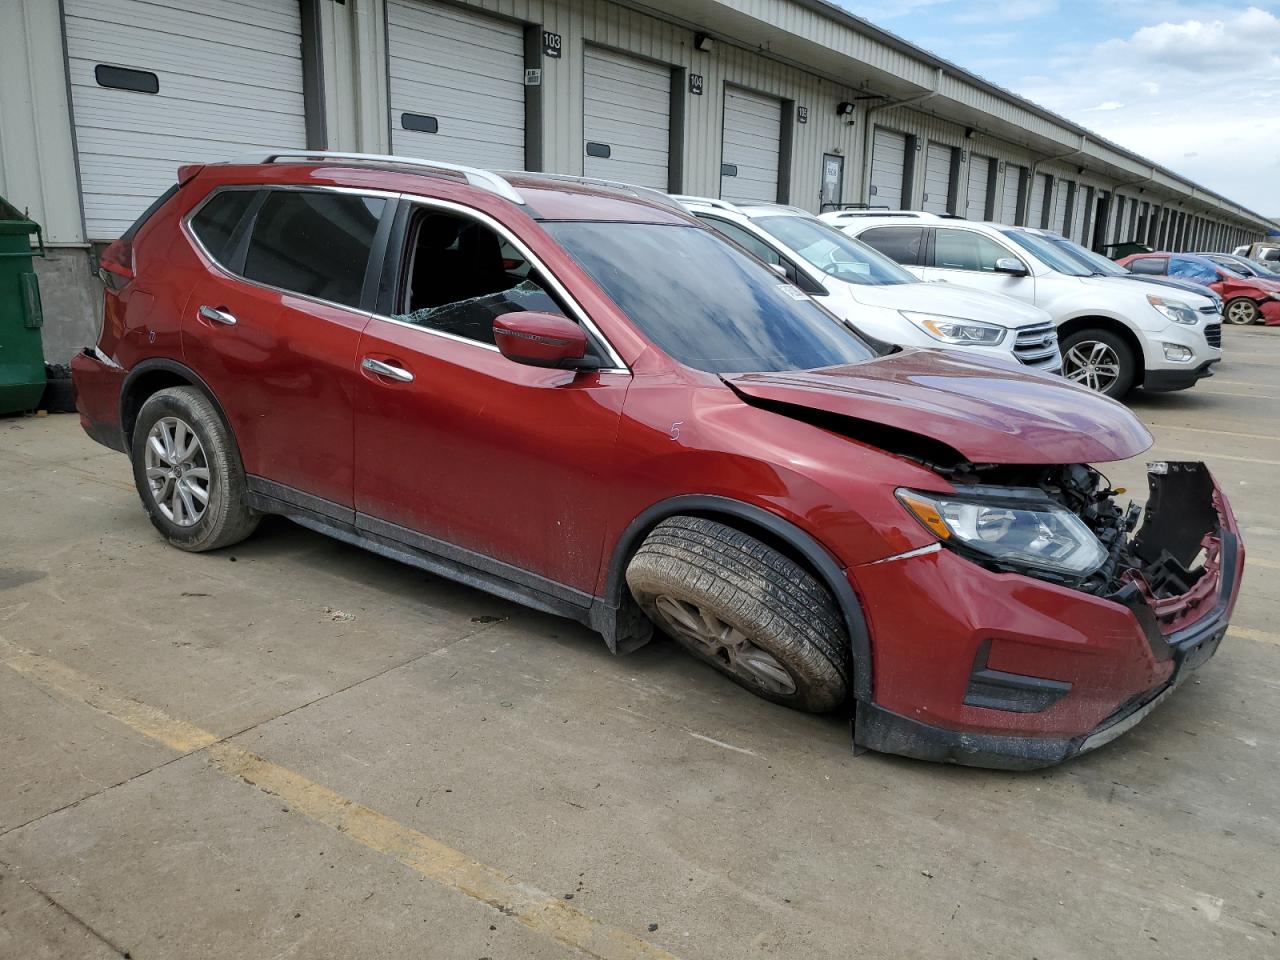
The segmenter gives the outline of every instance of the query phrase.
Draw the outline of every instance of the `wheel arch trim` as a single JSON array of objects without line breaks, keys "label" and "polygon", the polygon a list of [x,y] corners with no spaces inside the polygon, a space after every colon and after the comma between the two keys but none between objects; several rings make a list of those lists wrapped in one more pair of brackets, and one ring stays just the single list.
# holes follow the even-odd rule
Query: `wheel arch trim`
[{"label": "wheel arch trim", "polygon": [[710,518],[735,519],[756,527],[783,542],[805,560],[818,575],[839,606],[849,639],[852,662],[852,692],[856,700],[870,700],[872,696],[872,669],[870,636],[862,606],[844,569],[828,549],[806,532],[785,518],[759,506],[717,495],[680,495],[657,502],[635,517],[618,538],[610,555],[606,587],[606,602],[615,607],[621,605],[624,600],[626,566],[649,532],[661,521],[676,515],[695,515]]},{"label": "wheel arch trim", "polygon": [[[130,419],[127,403],[137,382],[146,375],[157,372],[169,373],[182,378],[190,385],[198,388],[207,396],[226,427],[234,443],[236,439],[225,410],[217,396],[205,381],[191,368],[179,362],[165,358],[149,358],[138,363],[127,374],[121,387],[120,396],[120,422],[122,435],[128,448],[133,424]],[[140,404],[132,411],[135,420]]]}]

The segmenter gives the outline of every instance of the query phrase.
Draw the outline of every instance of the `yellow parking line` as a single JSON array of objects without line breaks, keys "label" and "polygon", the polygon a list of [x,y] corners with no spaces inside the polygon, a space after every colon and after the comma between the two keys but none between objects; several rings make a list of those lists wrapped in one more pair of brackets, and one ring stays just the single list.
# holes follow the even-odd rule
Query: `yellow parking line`
[{"label": "yellow parking line", "polygon": [[1193,451],[1179,449],[1156,447],[1156,453],[1168,453],[1191,456],[1209,460],[1226,460],[1259,464],[1273,466],[1280,466],[1280,460],[1276,460],[1235,456],[1223,454],[1211,453],[1204,451]]},{"label": "yellow parking line", "polygon": [[1228,637],[1235,637],[1273,644],[1280,645],[1280,634],[1246,627],[1232,626],[1228,630]]},{"label": "yellow parking line", "polygon": [[269,761],[192,724],[136,700],[106,690],[99,682],[61,663],[19,647],[0,637],[0,661],[40,686],[96,708],[155,741],[183,754],[206,750],[215,770],[285,800],[290,810],[335,829],[348,838],[397,861],[424,876],[515,918],[528,929],[597,960],[678,960],[670,952],[622,930],[611,928],[567,904],[563,899],[529,886],[377,811],[357,803],[293,771]]}]

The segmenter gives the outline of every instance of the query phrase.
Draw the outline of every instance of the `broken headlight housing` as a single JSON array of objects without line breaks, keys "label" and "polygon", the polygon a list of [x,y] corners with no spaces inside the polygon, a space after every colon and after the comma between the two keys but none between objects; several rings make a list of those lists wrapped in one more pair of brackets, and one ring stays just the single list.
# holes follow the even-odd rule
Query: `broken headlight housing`
[{"label": "broken headlight housing", "polygon": [[1071,579],[1082,578],[1094,573],[1108,558],[1109,552],[1079,516],[1055,502],[1017,490],[988,490],[979,493],[969,490],[962,495],[942,495],[899,488],[897,495],[904,507],[943,542],[962,552],[1010,569],[1031,567]]}]

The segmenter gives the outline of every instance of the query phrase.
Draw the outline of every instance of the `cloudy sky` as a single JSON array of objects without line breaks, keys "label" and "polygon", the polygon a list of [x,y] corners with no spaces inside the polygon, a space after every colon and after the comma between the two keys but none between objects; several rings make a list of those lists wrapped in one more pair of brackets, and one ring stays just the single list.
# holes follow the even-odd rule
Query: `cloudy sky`
[{"label": "cloudy sky", "polygon": [[1267,216],[1280,216],[1280,0],[1242,0],[1236,4],[1182,0],[836,0],[851,11],[1002,86],[1028,98]]}]

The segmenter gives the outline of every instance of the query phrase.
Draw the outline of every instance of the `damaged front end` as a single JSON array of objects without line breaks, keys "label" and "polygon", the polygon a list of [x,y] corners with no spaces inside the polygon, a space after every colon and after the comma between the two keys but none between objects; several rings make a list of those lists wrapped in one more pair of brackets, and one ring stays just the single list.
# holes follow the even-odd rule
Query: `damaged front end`
[{"label": "damaged front end", "polygon": [[1122,507],[1116,498],[1121,495],[1098,470],[1085,465],[1031,466],[961,464],[935,468],[957,487],[955,497],[899,490],[902,503],[951,548],[987,569],[1024,574],[1120,603],[1132,609],[1151,641],[1184,628],[1218,606],[1224,576],[1233,582],[1244,555],[1229,507],[1205,463],[1160,461],[1148,465],[1149,495],[1145,511],[1133,501]]}]

